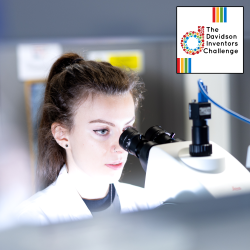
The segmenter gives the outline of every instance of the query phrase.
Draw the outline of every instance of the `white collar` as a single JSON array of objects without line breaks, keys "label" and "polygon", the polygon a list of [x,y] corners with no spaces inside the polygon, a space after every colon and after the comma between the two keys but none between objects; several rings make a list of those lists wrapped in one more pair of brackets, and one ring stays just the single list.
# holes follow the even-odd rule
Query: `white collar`
[{"label": "white collar", "polygon": [[62,203],[62,214],[66,213],[68,212],[70,217],[73,219],[73,218],[78,219],[92,217],[92,215],[75,188],[72,184],[68,175],[66,165],[64,165],[60,171],[56,183],[56,187],[58,191],[60,196],[58,200]]},{"label": "white collar", "polygon": [[[63,202],[68,204],[64,207],[68,209],[69,209],[72,219],[73,217],[79,219],[84,217],[85,218],[91,218],[92,216],[91,212],[89,210],[78,193],[71,181],[67,172],[67,168],[65,164],[64,165],[60,171],[56,182],[56,186],[62,191],[59,191],[61,195],[61,200],[62,198]],[[127,184],[120,183],[117,181],[118,182],[114,182],[115,187],[120,200],[121,212],[132,211],[129,207],[134,205],[131,204],[130,195],[131,195],[127,187]]]}]

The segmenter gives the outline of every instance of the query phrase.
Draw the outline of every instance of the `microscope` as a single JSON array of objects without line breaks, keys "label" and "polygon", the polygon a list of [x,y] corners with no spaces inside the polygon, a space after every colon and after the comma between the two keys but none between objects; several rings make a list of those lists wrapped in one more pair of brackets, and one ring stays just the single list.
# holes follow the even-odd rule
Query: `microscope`
[{"label": "microscope", "polygon": [[250,192],[250,175],[247,169],[235,158],[228,152],[214,142],[209,141],[209,127],[207,124],[207,119],[211,119],[211,105],[201,92],[199,94],[197,103],[194,99],[189,105],[189,119],[193,120],[192,133],[192,141],[182,141],[176,138],[174,133],[169,133],[159,126],[154,126],[148,129],[144,135],[140,134],[137,130],[131,127],[124,131],[120,137],[119,143],[122,148],[131,154],[139,158],[141,164],[146,173],[145,186],[146,191],[150,193],[165,203],[184,203],[197,200],[206,199],[211,199]]}]

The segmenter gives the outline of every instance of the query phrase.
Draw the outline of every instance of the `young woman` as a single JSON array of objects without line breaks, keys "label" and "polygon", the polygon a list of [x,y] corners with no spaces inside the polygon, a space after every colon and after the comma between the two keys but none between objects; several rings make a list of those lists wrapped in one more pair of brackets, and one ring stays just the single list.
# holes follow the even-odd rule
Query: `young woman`
[{"label": "young woman", "polygon": [[46,224],[87,218],[108,213],[124,213],[153,208],[161,204],[156,199],[147,195],[144,189],[127,184],[118,182],[127,159],[128,153],[119,146],[119,138],[121,134],[127,127],[132,126],[135,120],[135,111],[143,97],[144,84],[140,82],[138,77],[134,72],[122,70],[105,62],[86,61],[78,55],[73,53],[68,53],[60,57],[52,66],[48,79],[45,94],[39,131],[39,138],[38,175],[45,189],[37,193],[21,205],[19,209],[19,218],[24,221],[39,224]]}]

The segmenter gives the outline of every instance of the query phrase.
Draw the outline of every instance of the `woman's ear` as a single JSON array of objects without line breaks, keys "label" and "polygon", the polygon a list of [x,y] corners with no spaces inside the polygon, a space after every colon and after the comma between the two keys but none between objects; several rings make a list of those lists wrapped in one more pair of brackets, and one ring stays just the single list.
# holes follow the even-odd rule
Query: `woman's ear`
[{"label": "woman's ear", "polygon": [[67,149],[70,147],[69,143],[68,130],[60,124],[55,122],[51,125],[51,130],[54,138],[58,144],[59,145],[64,148]]}]

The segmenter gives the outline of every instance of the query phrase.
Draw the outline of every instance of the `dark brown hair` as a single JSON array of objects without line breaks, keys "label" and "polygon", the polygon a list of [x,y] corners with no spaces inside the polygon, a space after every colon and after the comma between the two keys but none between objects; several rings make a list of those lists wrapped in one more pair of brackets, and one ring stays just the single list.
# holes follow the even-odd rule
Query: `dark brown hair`
[{"label": "dark brown hair", "polygon": [[73,126],[74,113],[79,105],[90,95],[94,96],[98,94],[111,95],[119,95],[131,93],[136,109],[143,98],[142,94],[144,91],[144,83],[140,82],[138,76],[135,72],[118,68],[106,62],[86,61],[80,56],[74,53],[68,53],[61,56],[53,65],[50,71],[47,81],[44,99],[41,109],[41,120],[38,132],[38,161],[37,174],[39,185],[39,189],[46,187],[55,181],[62,167],[66,162],[66,153],[65,149],[58,145],[53,136],[51,130],[51,125],[55,122],[60,123],[70,131]]}]

